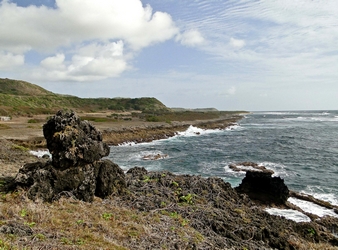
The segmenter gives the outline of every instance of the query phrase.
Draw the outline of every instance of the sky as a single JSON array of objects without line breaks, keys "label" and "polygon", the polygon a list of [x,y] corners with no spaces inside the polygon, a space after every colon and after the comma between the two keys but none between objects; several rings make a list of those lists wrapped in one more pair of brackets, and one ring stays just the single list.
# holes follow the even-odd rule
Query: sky
[{"label": "sky", "polygon": [[338,110],[338,0],[332,0],[122,0],[0,0],[0,77],[28,81],[56,93],[73,95],[81,97],[132,97],[155,97],[169,107],[200,108],[215,108],[222,110],[268,111],[273,110]]}]

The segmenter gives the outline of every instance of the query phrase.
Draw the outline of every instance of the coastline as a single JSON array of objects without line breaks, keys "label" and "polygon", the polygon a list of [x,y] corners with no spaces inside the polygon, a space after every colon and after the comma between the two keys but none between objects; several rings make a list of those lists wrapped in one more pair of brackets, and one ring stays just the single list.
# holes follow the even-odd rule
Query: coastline
[{"label": "coastline", "polygon": [[[179,132],[185,131],[190,125],[205,129],[225,129],[234,124],[244,117],[240,114],[235,115],[226,115],[216,119],[188,121],[174,121],[170,123],[161,122],[131,121],[109,122],[90,122],[101,131],[104,142],[111,146],[116,146],[125,143],[133,143],[150,142],[156,140],[168,138],[174,136]],[[5,176],[14,177],[21,166],[27,163],[36,161],[36,156],[30,154],[28,150],[36,150],[47,149],[45,138],[43,136],[42,127],[46,120],[46,115],[34,116],[33,119],[40,122],[30,124],[29,121],[32,118],[26,117],[17,117],[9,122],[0,122],[0,143],[0,176]]]},{"label": "coastline", "polygon": [[[66,196],[50,204],[28,200],[25,189],[3,194],[1,198],[3,215],[1,219],[0,231],[3,238],[0,247],[36,249],[34,247],[49,247],[55,249],[148,249],[152,248],[171,249],[336,249],[338,241],[329,229],[337,223],[337,219],[328,217],[320,219],[314,216],[310,222],[298,223],[279,216],[270,215],[264,211],[266,206],[249,199],[247,195],[238,193],[231,185],[216,177],[204,178],[200,176],[176,175],[166,171],[152,172],[136,167],[129,170],[125,176],[129,192],[119,195],[114,195],[106,199],[95,198],[91,203],[79,201],[67,191]],[[108,124],[94,125],[102,131],[104,141],[111,145],[129,142],[141,143],[170,137],[192,125],[204,129],[224,129],[238,122],[243,116],[227,116],[219,119],[189,122],[155,123],[122,123],[107,127]],[[23,146],[14,143],[19,143],[21,139],[9,140],[1,139],[0,166],[11,158],[15,159],[21,155],[23,164],[36,158],[27,152]],[[34,137],[29,140],[22,140],[21,142],[36,146],[39,139]],[[13,231],[17,235],[15,239],[5,235]],[[1,185],[6,182],[6,178],[0,178]],[[18,161],[14,160],[13,165],[19,168]],[[2,151],[6,146],[8,151]]]},{"label": "coastline", "polygon": [[[90,121],[90,123],[100,130],[103,136],[103,141],[114,146],[124,143],[133,142],[137,143],[142,142],[150,142],[154,140],[164,139],[174,136],[179,132],[185,131],[190,125],[205,129],[224,129],[234,124],[243,118],[243,114],[238,114],[234,115],[224,115],[218,118],[205,120],[183,121],[173,121],[169,123],[163,122],[149,122],[138,120],[110,122],[94,122]],[[0,122],[0,123],[4,128],[0,128],[0,139],[5,139],[11,141],[16,144],[32,149],[42,148],[46,148],[46,143],[42,132],[42,128],[47,116],[38,116],[33,120],[37,120],[40,122],[29,124],[30,119],[26,117],[15,118],[9,122]]]},{"label": "coastline", "polygon": [[[199,128],[206,129],[225,129],[235,124],[244,117],[240,115],[230,115],[215,119],[209,120],[187,121],[182,122],[160,123],[143,123],[129,126],[127,125],[117,127],[101,128],[101,131],[103,135],[103,140],[110,145],[116,146],[124,143],[128,143],[132,142],[136,143],[149,142],[156,140],[164,139],[175,136],[178,132],[182,132],[188,129],[189,126],[195,126]],[[97,127],[100,129],[100,126]]]}]

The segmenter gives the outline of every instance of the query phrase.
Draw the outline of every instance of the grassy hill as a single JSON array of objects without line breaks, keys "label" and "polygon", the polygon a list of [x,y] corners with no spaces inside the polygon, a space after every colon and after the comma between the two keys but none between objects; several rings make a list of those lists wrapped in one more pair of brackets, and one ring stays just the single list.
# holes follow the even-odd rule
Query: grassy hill
[{"label": "grassy hill", "polygon": [[4,115],[8,116],[19,115],[48,114],[54,114],[58,109],[74,110],[78,112],[96,112],[105,110],[124,111],[142,111],[143,113],[166,112],[171,111],[165,105],[155,98],[81,98],[74,96],[56,94],[34,84],[22,81],[0,78],[0,115]]}]

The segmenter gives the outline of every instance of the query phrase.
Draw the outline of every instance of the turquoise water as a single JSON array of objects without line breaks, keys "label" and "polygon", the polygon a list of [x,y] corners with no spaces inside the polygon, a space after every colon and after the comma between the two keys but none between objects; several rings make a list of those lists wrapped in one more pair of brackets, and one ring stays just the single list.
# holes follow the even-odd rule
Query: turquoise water
[{"label": "turquoise water", "polygon": [[[303,192],[338,205],[338,111],[293,111],[291,112],[255,112],[244,117],[237,125],[227,130],[202,130],[192,127],[185,132],[169,139],[140,144],[129,144],[111,147],[109,158],[125,170],[135,166],[142,166],[151,171],[166,170],[179,174],[189,174],[207,176],[217,176],[237,187],[245,174],[236,172],[229,169],[229,164],[247,161],[251,161],[261,164],[274,171],[276,175],[282,177],[290,189]],[[164,159],[154,160],[143,160],[144,156],[157,155],[162,155]]]}]

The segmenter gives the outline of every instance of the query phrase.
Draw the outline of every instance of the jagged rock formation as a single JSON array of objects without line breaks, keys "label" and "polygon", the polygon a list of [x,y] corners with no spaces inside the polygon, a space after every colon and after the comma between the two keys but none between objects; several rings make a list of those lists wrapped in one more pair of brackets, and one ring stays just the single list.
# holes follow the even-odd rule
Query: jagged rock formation
[{"label": "jagged rock formation", "polygon": [[244,193],[248,195],[251,199],[260,201],[264,204],[285,204],[289,196],[289,191],[288,187],[284,184],[284,180],[279,177],[272,177],[273,172],[265,171],[266,172],[256,171],[247,171],[245,177],[240,185],[235,189],[240,193]]},{"label": "jagged rock formation", "polygon": [[[168,172],[150,172],[141,166],[127,170],[126,177],[127,186],[129,194],[115,197],[121,205],[142,211],[153,213],[158,212],[169,216],[184,224],[188,221],[189,225],[203,235],[203,241],[197,242],[187,238],[184,242],[169,242],[167,246],[171,249],[277,249],[295,250],[300,249],[299,242],[324,242],[337,246],[337,239],[331,232],[337,229],[337,218],[325,218],[306,223],[298,223],[281,217],[268,214],[260,205],[253,201],[245,194],[237,193],[231,185],[216,177],[204,178],[200,176],[178,175]],[[147,248],[152,249],[158,248],[158,243],[155,239],[162,241],[157,235],[153,235],[147,240]],[[276,180],[270,175],[268,179]]]},{"label": "jagged rock formation", "polygon": [[107,144],[102,142],[102,134],[91,124],[87,121],[81,121],[79,117],[74,112],[66,113],[59,111],[55,116],[48,120],[46,124],[43,127],[43,134],[46,139],[48,148],[52,156],[52,162],[54,167],[61,169],[65,169],[79,165],[83,165],[97,161],[109,154],[109,148]]},{"label": "jagged rock formation", "polygon": [[115,164],[108,160],[99,160],[103,157],[109,155],[109,148],[107,144],[102,142],[102,135],[96,128],[86,121],[81,121],[79,117],[73,112],[67,113],[60,111],[46,123],[43,128],[44,135],[47,141],[47,146],[52,155],[52,161],[25,164],[19,171],[14,181],[15,185],[24,188],[28,188],[28,197],[33,200],[40,199],[44,201],[51,201],[58,198],[61,194],[67,192],[84,201],[92,201],[95,195],[104,198],[114,193],[123,193],[126,186],[123,171]]}]

